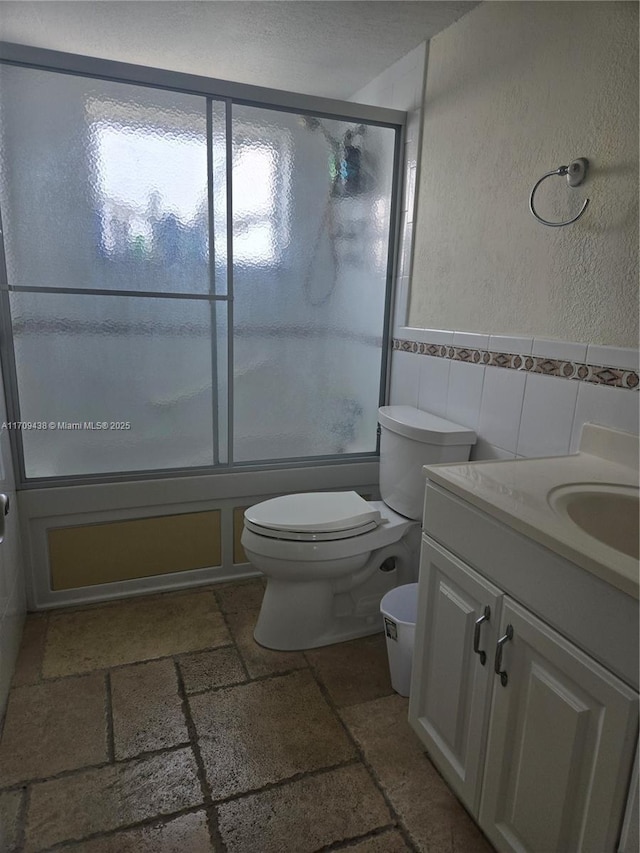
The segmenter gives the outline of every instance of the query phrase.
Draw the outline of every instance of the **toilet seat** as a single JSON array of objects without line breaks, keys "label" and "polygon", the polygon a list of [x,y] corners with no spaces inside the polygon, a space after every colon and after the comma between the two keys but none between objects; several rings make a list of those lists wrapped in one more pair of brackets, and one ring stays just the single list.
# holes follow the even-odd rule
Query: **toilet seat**
[{"label": "toilet seat", "polygon": [[371,521],[354,528],[338,531],[317,532],[319,533],[282,530],[271,528],[262,527],[249,521],[245,517],[245,528],[259,535],[271,538],[292,541],[306,541],[311,542],[330,541],[334,541],[351,538],[368,532],[378,527],[378,522]]},{"label": "toilet seat", "polygon": [[370,502],[370,507],[380,513],[381,523],[367,532],[356,535],[349,535],[344,538],[324,541],[309,538],[296,540],[279,538],[272,530],[264,529],[256,533],[249,528],[246,518],[241,540],[250,561],[260,560],[260,569],[268,562],[276,561],[280,567],[289,566],[296,577],[307,576],[311,573],[306,569],[312,564],[322,564],[321,577],[326,577],[332,561],[340,561],[365,554],[395,544],[412,528],[420,529],[419,522],[410,520],[399,515],[381,501]]},{"label": "toilet seat", "polygon": [[245,511],[245,527],[257,534],[271,538],[295,541],[331,541],[355,537],[375,529],[381,523],[381,513],[374,505],[366,501],[354,492],[324,492],[286,495],[259,503]]}]

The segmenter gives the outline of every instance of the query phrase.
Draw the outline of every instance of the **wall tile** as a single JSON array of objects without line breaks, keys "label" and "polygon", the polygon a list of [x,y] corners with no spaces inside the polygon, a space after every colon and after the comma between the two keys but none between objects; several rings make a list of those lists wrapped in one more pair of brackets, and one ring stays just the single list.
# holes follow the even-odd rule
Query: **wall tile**
[{"label": "wall tile", "polygon": [[446,417],[446,410],[450,360],[446,359],[428,356],[417,356],[420,360],[420,372],[418,402],[418,408],[443,417]]},{"label": "wall tile", "polygon": [[413,141],[417,142],[419,137],[421,121],[421,109],[414,109],[409,112],[407,119],[405,141],[409,142]]},{"label": "wall tile", "polygon": [[393,337],[402,338],[402,331],[405,327],[404,324],[407,318],[407,309],[409,294],[410,280],[408,276],[403,276],[397,275],[395,279],[395,293],[393,311]]},{"label": "wall tile", "polygon": [[401,337],[408,340],[443,345],[453,345],[453,340],[454,332],[446,330],[425,329],[410,327],[403,327],[401,330],[402,334]]},{"label": "wall tile", "polygon": [[450,367],[446,413],[446,417],[452,421],[475,430],[477,427],[480,410],[485,367],[481,365],[452,361]]},{"label": "wall tile", "polygon": [[412,247],[413,225],[407,222],[406,214],[403,214],[402,221],[402,235],[401,250],[402,252],[399,272],[401,276],[408,276],[411,272],[411,257]]},{"label": "wall tile", "polygon": [[[396,353],[402,356],[391,373],[390,398],[393,403],[415,405],[416,382],[418,407],[475,429],[480,439],[471,459],[507,458],[515,454],[521,458],[577,452],[582,424],[588,421],[634,433],[638,432],[638,394],[626,389],[620,389],[520,370],[514,370],[410,353]],[[552,359],[605,364],[632,369],[637,350],[608,347],[584,344],[520,336],[491,336],[479,334],[407,327],[396,324],[396,337],[423,343],[457,346],[501,352],[527,353]],[[405,277],[401,280],[406,292],[410,281]]]},{"label": "wall tile", "polygon": [[638,349],[623,348],[588,344],[587,353],[587,361],[589,364],[611,366],[634,371],[639,371],[639,353]]},{"label": "wall tile", "polygon": [[404,203],[404,209],[406,212],[406,220],[407,224],[411,224],[413,222],[414,212],[415,188],[416,180],[416,166],[414,165],[408,167],[406,173]]},{"label": "wall tile", "polygon": [[421,363],[425,357],[416,354],[398,351],[393,351],[391,362],[390,389],[389,402],[393,405],[405,405],[418,406],[418,395]]},{"label": "wall tile", "polygon": [[532,354],[536,356],[542,356],[551,359],[556,359],[566,361],[586,362],[587,344],[560,341],[541,338],[534,338],[532,350]]},{"label": "wall tile", "polygon": [[527,374],[521,422],[517,448],[517,453],[528,457],[562,455],[569,453],[570,441],[579,383],[574,381],[535,374]]},{"label": "wall tile", "polygon": [[489,350],[493,352],[499,352],[523,354],[530,354],[532,349],[533,338],[529,337],[492,335],[489,340]]},{"label": "wall tile", "polygon": [[521,416],[526,376],[524,372],[496,367],[486,367],[485,373],[480,414],[477,433],[486,440],[504,450],[515,453],[516,449]]},{"label": "wall tile", "polygon": [[453,346],[462,347],[470,349],[480,349],[484,350],[488,349],[489,339],[489,335],[483,334],[464,332],[455,331],[453,338]]},{"label": "wall tile", "polygon": [[419,182],[419,172],[417,171],[418,155],[418,143],[417,139],[406,142],[404,155],[405,157],[405,168],[416,167],[416,181]]},{"label": "wall tile", "polygon": [[471,461],[511,460],[515,458],[515,454],[494,445],[482,438],[478,438],[476,445],[472,448],[470,457]]},{"label": "wall tile", "polygon": [[571,452],[577,452],[583,423],[589,422],[618,429],[629,433],[638,434],[639,430],[638,393],[585,382],[579,382],[576,407],[570,446]]}]

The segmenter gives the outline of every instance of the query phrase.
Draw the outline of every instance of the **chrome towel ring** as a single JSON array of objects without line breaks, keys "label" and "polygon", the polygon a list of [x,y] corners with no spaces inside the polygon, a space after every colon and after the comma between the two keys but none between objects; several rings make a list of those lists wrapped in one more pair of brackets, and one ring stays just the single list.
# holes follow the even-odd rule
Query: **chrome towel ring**
[{"label": "chrome towel ring", "polygon": [[545,225],[552,227],[562,227],[573,223],[580,219],[586,210],[589,204],[589,198],[585,199],[582,207],[576,216],[569,220],[558,222],[554,222],[546,220],[539,216],[534,207],[534,196],[537,189],[544,180],[553,175],[566,175],[569,186],[574,187],[579,186],[585,179],[589,163],[586,158],[578,158],[572,162],[567,166],[561,166],[555,170],[546,173],[535,184],[530,194],[529,205],[532,215],[540,222]]}]

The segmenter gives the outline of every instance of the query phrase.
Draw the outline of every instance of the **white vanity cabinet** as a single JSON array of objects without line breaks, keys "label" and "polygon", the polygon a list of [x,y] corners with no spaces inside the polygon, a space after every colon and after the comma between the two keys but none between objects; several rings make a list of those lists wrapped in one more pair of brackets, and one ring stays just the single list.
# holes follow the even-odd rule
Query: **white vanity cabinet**
[{"label": "white vanity cabinet", "polygon": [[418,612],[423,615],[416,627],[414,669],[421,676],[412,683],[409,714],[411,722],[447,781],[472,813],[476,816],[479,810],[484,753],[493,681],[493,653],[496,646],[503,594],[498,588],[431,540],[423,537],[421,561]]},{"label": "white vanity cabinet", "polygon": [[[625,850],[623,825],[638,729],[637,655],[637,603],[624,596],[610,598],[603,584],[588,578],[581,588],[574,566],[438,487],[429,483],[420,569],[419,603],[409,715],[410,722],[448,783],[462,800],[498,851],[525,853],[614,853]],[[612,626],[600,646],[603,621]]]},{"label": "white vanity cabinet", "polygon": [[498,653],[501,676],[495,675],[479,822],[498,850],[512,851],[604,853],[617,849],[637,728],[637,698],[631,689],[518,604],[505,597],[502,614],[501,637],[508,637]]}]

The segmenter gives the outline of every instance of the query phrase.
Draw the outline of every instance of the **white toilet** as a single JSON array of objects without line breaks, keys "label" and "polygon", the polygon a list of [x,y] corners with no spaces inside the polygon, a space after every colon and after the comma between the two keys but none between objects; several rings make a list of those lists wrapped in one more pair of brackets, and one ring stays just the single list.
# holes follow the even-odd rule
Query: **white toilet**
[{"label": "white toilet", "polygon": [[380,501],[366,501],[354,492],[324,492],[287,495],[262,502],[246,510],[241,542],[251,563],[267,577],[267,585],[254,636],[258,644],[277,650],[302,650],[334,643],[382,631],[382,622],[379,611],[381,597],[391,588],[417,580],[424,484],[422,465],[466,461],[477,436],[471,430],[410,406],[380,407],[378,419],[381,427],[380,456]]}]

